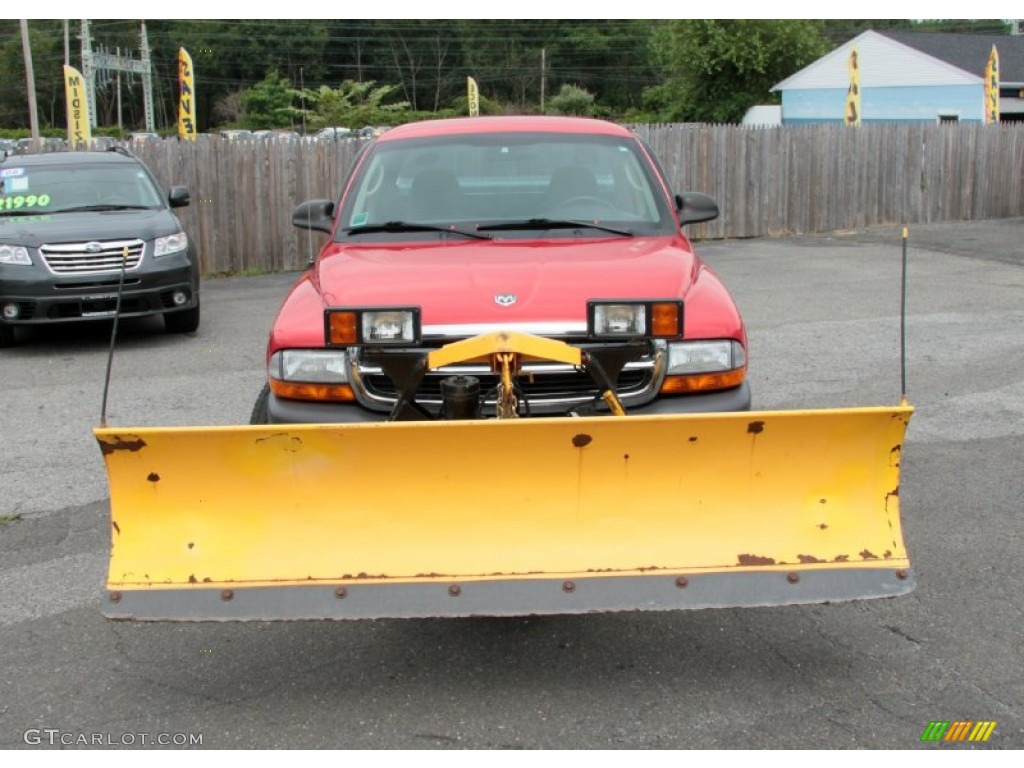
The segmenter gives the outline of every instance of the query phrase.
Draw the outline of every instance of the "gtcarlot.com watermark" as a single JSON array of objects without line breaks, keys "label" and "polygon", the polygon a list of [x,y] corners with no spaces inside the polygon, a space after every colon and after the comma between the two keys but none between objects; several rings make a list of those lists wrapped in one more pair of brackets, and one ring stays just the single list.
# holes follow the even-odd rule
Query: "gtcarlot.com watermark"
[{"label": "gtcarlot.com watermark", "polygon": [[30,745],[65,746],[125,747],[140,746],[165,746],[176,747],[203,746],[203,734],[189,733],[125,733],[121,734],[72,732],[48,728],[32,728],[23,732],[24,743]]}]

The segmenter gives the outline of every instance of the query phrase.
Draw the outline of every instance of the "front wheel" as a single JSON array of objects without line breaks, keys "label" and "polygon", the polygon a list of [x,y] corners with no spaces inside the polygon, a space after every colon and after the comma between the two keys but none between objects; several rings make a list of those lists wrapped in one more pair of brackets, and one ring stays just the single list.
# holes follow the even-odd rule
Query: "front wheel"
[{"label": "front wheel", "polygon": [[198,328],[200,320],[200,307],[197,300],[196,306],[187,310],[165,313],[164,316],[165,328],[168,333],[194,333]]},{"label": "front wheel", "polygon": [[269,410],[268,403],[270,391],[269,385],[265,384],[257,398],[251,414],[249,423],[254,425],[261,424],[269,424]]},{"label": "front wheel", "polygon": [[0,348],[7,348],[15,345],[15,332],[13,326],[6,324],[0,323]]}]

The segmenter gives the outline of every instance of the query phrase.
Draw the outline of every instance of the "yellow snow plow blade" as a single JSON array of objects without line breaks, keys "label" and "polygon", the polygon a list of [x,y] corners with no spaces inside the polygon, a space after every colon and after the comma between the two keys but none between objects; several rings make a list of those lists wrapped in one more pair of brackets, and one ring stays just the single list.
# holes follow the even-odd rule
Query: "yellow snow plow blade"
[{"label": "yellow snow plow blade", "polygon": [[912,408],[900,407],[688,415],[490,420],[364,424],[95,430],[110,477],[113,546],[103,613],[114,618],[166,620],[266,620],[546,614],[599,611],[779,605],[895,596],[913,590],[914,581],[901,531],[898,490],[901,448]]}]

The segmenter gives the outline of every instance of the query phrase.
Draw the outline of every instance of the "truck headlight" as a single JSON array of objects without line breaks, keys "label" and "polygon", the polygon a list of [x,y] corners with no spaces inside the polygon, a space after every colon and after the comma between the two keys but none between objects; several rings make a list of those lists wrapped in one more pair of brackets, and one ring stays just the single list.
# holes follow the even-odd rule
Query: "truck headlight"
[{"label": "truck headlight", "polygon": [[287,349],[272,354],[268,367],[269,387],[276,396],[283,399],[323,402],[354,402],[356,398],[349,383],[346,350],[321,350]]},{"label": "truck headlight", "polygon": [[683,331],[683,303],[677,300],[657,301],[630,301],[597,300],[588,302],[588,333],[592,338],[615,339],[658,338],[679,338]]},{"label": "truck headlight", "polygon": [[186,233],[181,232],[167,236],[158,238],[154,242],[154,257],[159,257],[182,251],[187,250],[188,246],[188,239]]},{"label": "truck headlight", "polygon": [[421,332],[419,307],[381,307],[379,308],[329,308],[325,310],[325,342],[328,347],[360,345],[377,346],[407,346],[419,344]]},{"label": "truck headlight", "polygon": [[269,373],[272,378],[289,382],[324,383],[348,383],[347,356],[345,350],[319,350],[289,349],[279,351],[272,355],[269,365]]},{"label": "truck headlight", "polygon": [[0,244],[0,264],[17,265],[31,265],[32,263],[26,247]]},{"label": "truck headlight", "polygon": [[667,343],[667,372],[661,388],[661,394],[681,394],[729,389],[740,385],[745,380],[746,366],[746,353],[742,344],[734,340],[673,342]]},{"label": "truck headlight", "polygon": [[668,344],[668,361],[667,374],[673,375],[727,371],[742,367],[746,364],[745,352],[741,344],[731,340],[674,342]]}]

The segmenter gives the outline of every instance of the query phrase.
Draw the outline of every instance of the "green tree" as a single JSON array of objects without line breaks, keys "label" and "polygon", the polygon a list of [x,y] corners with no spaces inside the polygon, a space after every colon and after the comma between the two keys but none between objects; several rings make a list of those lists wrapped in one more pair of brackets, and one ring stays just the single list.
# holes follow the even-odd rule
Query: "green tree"
[{"label": "green tree", "polygon": [[751,105],[778,101],[769,88],[825,54],[831,47],[821,34],[821,23],[816,21],[743,19],[713,20],[686,19],[669,22],[656,29],[652,44],[661,62],[666,79],[663,84],[647,92],[648,105],[656,108],[660,118],[667,121],[738,122]]},{"label": "green tree", "polygon": [[273,69],[261,82],[241,92],[241,100],[244,110],[240,122],[243,127],[254,130],[293,127],[302,121],[302,111],[294,106],[294,102],[301,96],[301,92],[293,89],[290,82],[282,77],[277,71]]},{"label": "green tree", "polygon": [[409,109],[409,102],[404,101],[385,104],[384,101],[390,98],[399,90],[399,86],[393,85],[378,86],[372,81],[360,83],[347,79],[336,90],[324,85],[317,89],[310,89],[300,92],[306,103],[311,105],[312,109],[307,121],[310,126],[316,128],[329,126],[357,128],[369,125],[389,125],[401,121]]},{"label": "green tree", "polygon": [[563,84],[556,95],[551,98],[548,105],[549,114],[573,116],[591,116],[594,112],[594,95],[577,85]]}]

